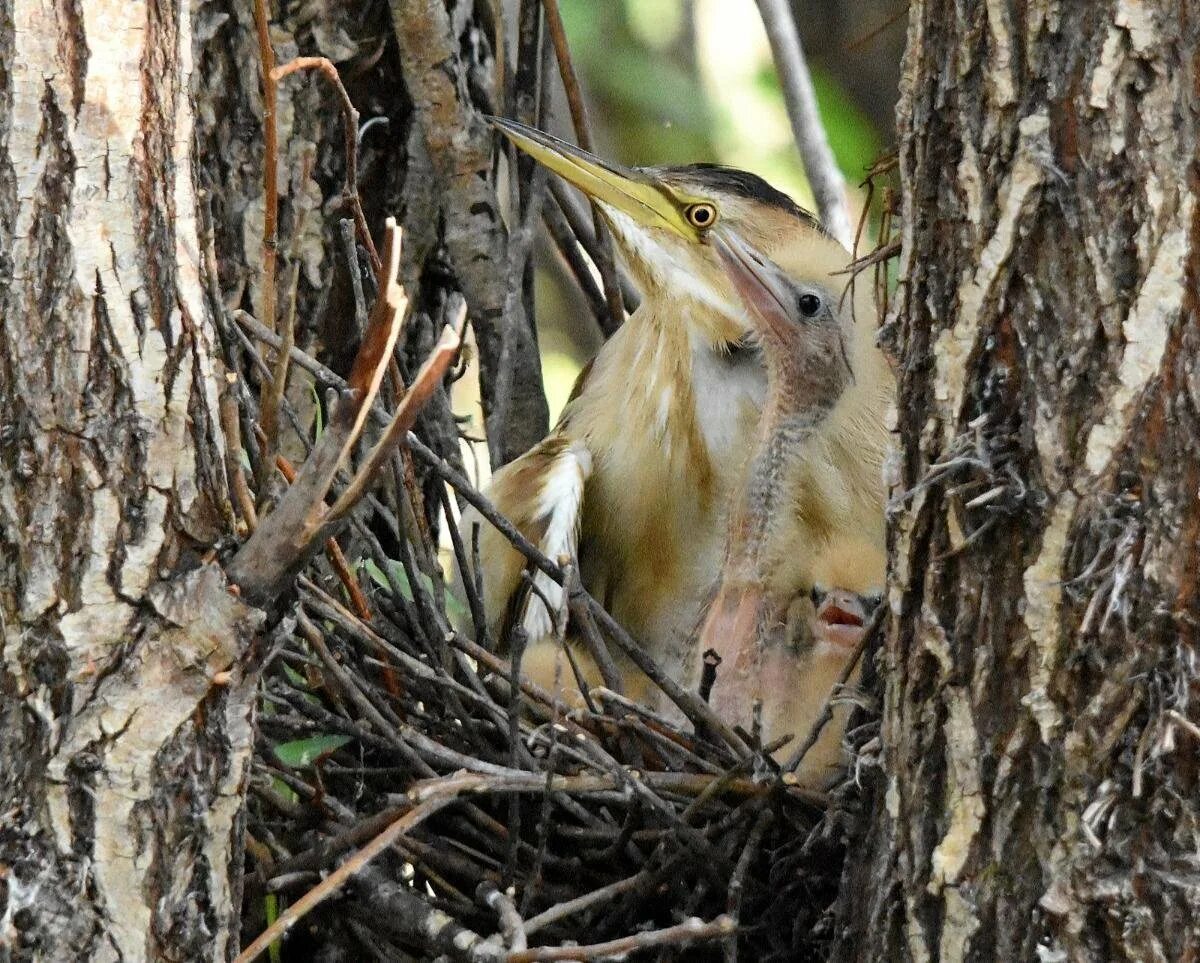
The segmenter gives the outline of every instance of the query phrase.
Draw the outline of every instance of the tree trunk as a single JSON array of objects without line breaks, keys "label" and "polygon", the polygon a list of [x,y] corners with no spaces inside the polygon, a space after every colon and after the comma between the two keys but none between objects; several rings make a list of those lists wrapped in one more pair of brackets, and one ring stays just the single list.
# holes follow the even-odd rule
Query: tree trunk
[{"label": "tree trunk", "polygon": [[47,4],[16,0],[0,6],[0,407],[4,413],[0,452],[0,619],[0,958],[55,960],[225,959],[236,949],[241,858],[241,802],[251,753],[254,680],[239,664],[258,616],[226,591],[224,577],[205,555],[232,527],[217,399],[225,384],[215,345],[204,240],[197,228],[191,103],[192,45],[188,5],[127,1]]},{"label": "tree trunk", "polygon": [[899,114],[904,229],[895,335],[901,362],[889,623],[880,659],[884,683],[882,761],[873,822],[853,851],[842,899],[840,958],[848,960],[1186,960],[1200,952],[1200,806],[1195,695],[1200,594],[1200,213],[1196,206],[1200,11],[1183,0],[961,3],[913,0]]}]

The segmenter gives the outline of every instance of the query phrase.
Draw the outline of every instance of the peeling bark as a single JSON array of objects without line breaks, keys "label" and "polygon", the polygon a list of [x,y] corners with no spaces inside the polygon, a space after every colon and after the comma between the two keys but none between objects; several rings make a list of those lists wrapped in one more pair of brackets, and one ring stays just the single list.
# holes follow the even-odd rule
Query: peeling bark
[{"label": "peeling bark", "polygon": [[852,851],[841,903],[839,958],[847,960],[1184,960],[1200,954],[1200,803],[1195,698],[1200,597],[1200,221],[1197,150],[1200,133],[1200,19],[1183,0],[961,4],[913,1],[899,115],[904,228],[896,338],[901,363],[889,622],[881,658],[884,687],[882,774],[874,785],[874,820]]},{"label": "peeling bark", "polygon": [[192,41],[189,8],[162,2],[39,3],[15,0],[0,5],[0,404],[5,415],[0,436],[0,947],[5,959],[225,959],[236,949],[241,853],[241,803],[251,750],[254,680],[238,667],[259,616],[227,592],[222,572],[201,558],[232,526],[216,397],[223,372],[216,355],[193,185]]}]

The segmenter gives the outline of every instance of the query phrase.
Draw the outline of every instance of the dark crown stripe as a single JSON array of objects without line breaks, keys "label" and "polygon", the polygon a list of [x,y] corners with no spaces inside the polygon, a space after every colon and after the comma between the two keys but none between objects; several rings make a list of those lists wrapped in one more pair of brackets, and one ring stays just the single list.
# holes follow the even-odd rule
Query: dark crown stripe
[{"label": "dark crown stripe", "polygon": [[716,190],[730,193],[776,207],[805,222],[824,233],[824,229],[817,217],[797,204],[793,199],[757,175],[740,169],[709,163],[697,163],[673,168],[678,172],[697,182],[711,186]]}]

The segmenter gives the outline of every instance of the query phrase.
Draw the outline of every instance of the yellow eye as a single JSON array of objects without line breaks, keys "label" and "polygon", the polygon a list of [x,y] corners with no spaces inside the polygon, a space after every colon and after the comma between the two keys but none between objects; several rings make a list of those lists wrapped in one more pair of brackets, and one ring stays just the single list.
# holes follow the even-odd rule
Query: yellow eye
[{"label": "yellow eye", "polygon": [[700,202],[688,206],[685,211],[685,217],[692,226],[698,229],[708,229],[716,223],[718,217],[716,207],[709,203]]}]

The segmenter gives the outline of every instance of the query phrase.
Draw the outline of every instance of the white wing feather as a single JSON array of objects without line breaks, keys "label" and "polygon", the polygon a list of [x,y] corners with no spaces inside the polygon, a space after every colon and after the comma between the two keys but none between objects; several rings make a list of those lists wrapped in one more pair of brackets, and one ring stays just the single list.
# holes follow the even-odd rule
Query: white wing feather
[{"label": "white wing feather", "polygon": [[[566,449],[555,459],[546,475],[535,520],[546,521],[545,534],[539,547],[553,561],[564,555],[575,559],[579,540],[585,484],[592,471],[592,458],[590,450],[576,442]],[[565,610],[563,588],[539,569],[533,579],[538,591],[530,593],[522,618],[522,624],[531,642],[551,634],[554,629],[554,620],[565,621],[559,614]],[[553,616],[541,596],[553,606]]]}]

